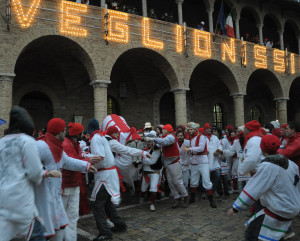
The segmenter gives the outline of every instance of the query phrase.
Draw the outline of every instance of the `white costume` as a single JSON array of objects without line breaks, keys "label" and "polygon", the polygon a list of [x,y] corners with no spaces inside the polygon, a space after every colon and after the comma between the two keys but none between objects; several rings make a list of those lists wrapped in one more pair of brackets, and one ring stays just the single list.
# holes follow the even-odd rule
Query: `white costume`
[{"label": "white costume", "polygon": [[219,156],[215,156],[214,153],[215,151],[219,149],[222,150],[223,148],[221,144],[220,145],[220,141],[215,135],[211,135],[211,137],[210,138],[206,136],[205,136],[207,144],[208,157],[209,163],[209,167],[210,171],[220,170],[221,168],[219,161]]},{"label": "white costume", "polygon": [[38,211],[35,204],[35,197],[33,184],[38,184],[42,182],[44,172],[46,173],[43,169],[41,161],[38,155],[38,151],[35,140],[31,137],[25,134],[10,134],[0,139],[0,222],[0,241],[8,241],[16,237],[25,237],[29,240],[31,234],[35,219],[38,215]]},{"label": "white costume", "polygon": [[261,137],[257,136],[254,136],[248,140],[244,149],[244,159],[238,169],[239,175],[246,176],[244,175],[249,175],[250,172],[255,173],[260,163],[264,158],[260,146],[261,141]]},{"label": "white costume", "polygon": [[186,140],[185,138],[181,146],[177,142],[180,153],[180,162],[182,166],[182,170],[183,180],[184,186],[187,187],[188,185],[189,180],[191,175],[190,176],[191,168],[191,155],[187,152],[181,150],[185,147],[190,147],[190,140]]},{"label": "white costume", "polygon": [[[261,203],[265,208],[253,216],[246,224],[247,226],[258,217],[265,214],[258,238],[260,240],[280,240],[292,223],[292,219],[298,215],[300,210],[300,196],[299,167],[294,163],[286,159],[287,166],[284,167],[277,164],[272,163],[268,161],[264,161],[260,164],[256,173],[249,181],[238,198],[233,204],[233,208],[239,211],[241,211],[252,205],[259,198]],[[276,159],[285,158],[279,154],[267,157],[269,158]]]},{"label": "white costume", "polygon": [[[68,219],[63,203],[61,193],[62,178],[46,178],[41,184],[36,186],[35,190],[36,196],[36,202],[39,213],[43,220],[45,224],[46,230],[45,235],[46,237],[55,236],[56,234],[55,230],[59,230],[64,227],[68,225]],[[91,165],[90,163],[69,157],[64,151],[62,157],[60,161],[56,163],[54,159],[51,151],[49,147],[45,141],[40,140],[36,142],[38,147],[40,157],[43,165],[46,170],[61,170],[63,168],[68,170],[75,171],[87,172]],[[56,238],[56,240],[62,240],[61,234],[63,237],[63,232],[60,232]]]},{"label": "white costume", "polygon": [[[237,163],[235,159],[231,156],[226,156],[224,161],[222,162],[222,166],[224,166],[220,168],[224,169],[224,174],[226,171],[228,178],[228,180],[232,180],[232,179],[237,177]],[[230,141],[228,140],[226,135],[220,140],[223,148],[223,152],[225,150],[229,150],[232,146]]]}]

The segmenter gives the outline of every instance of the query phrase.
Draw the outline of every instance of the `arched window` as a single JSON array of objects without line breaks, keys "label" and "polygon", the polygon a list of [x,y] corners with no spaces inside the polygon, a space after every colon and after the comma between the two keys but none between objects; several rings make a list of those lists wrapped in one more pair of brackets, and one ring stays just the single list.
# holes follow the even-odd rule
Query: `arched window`
[{"label": "arched window", "polygon": [[219,104],[215,104],[213,108],[214,124],[214,125],[223,129],[223,112],[221,106]]},{"label": "arched window", "polygon": [[118,115],[120,114],[119,107],[116,101],[112,98],[108,96],[107,101],[107,113],[108,115],[112,114],[116,114]]},{"label": "arched window", "polygon": [[255,120],[261,123],[262,123],[262,115],[261,110],[259,106],[256,105],[252,107],[251,110],[251,120]]}]

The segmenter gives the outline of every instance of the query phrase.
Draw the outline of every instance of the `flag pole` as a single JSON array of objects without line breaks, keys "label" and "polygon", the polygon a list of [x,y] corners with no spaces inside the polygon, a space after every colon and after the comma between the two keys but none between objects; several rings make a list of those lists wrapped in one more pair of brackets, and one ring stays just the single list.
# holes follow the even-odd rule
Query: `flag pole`
[{"label": "flag pole", "polygon": [[[219,19],[221,8],[221,6],[219,12],[216,25],[215,29],[215,33],[216,33],[218,22],[219,24]],[[223,3],[223,0],[222,0],[221,5],[222,7]]]}]

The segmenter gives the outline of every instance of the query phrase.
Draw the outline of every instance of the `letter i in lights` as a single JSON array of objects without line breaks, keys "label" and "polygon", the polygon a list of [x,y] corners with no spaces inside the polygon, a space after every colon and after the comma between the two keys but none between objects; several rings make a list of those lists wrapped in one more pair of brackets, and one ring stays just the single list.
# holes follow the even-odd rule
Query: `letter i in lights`
[{"label": "letter i in lights", "polygon": [[178,53],[182,53],[183,51],[183,26],[179,25],[176,25],[176,50]]},{"label": "letter i in lights", "polygon": [[87,35],[87,30],[83,28],[79,27],[76,27],[72,26],[73,24],[78,25],[80,25],[81,21],[81,17],[77,14],[82,14],[87,12],[87,5],[68,1],[61,1],[61,19],[60,32],[64,34],[67,34],[77,36],[86,37]]},{"label": "letter i in lights", "polygon": [[[109,10],[108,11],[110,17],[108,25],[108,32],[107,39],[113,41],[125,43],[128,43],[129,39],[129,28],[127,24],[122,23],[118,22],[114,22],[115,20],[117,21],[121,20],[126,22],[127,20],[128,22],[128,14],[126,13],[121,12],[117,11]],[[114,32],[113,29],[113,25],[114,27]]]},{"label": "letter i in lights", "polygon": [[224,42],[222,44],[222,60],[225,61],[226,57],[226,52],[231,62],[234,63],[236,62],[235,47],[235,42],[233,38],[231,38],[230,41],[230,45],[229,47],[228,43]]},{"label": "letter i in lights", "polygon": [[285,57],[285,51],[276,49],[274,49],[273,56],[274,66],[274,70],[280,72],[285,72],[286,69],[285,64],[286,64]]},{"label": "letter i in lights", "polygon": [[290,56],[291,71],[291,74],[295,74],[296,70],[295,69],[295,54],[291,53]]},{"label": "letter i in lights", "polygon": [[[37,13],[38,9],[40,5],[40,0],[34,0],[32,1],[26,14],[24,12],[23,7],[20,0],[13,0],[11,1],[13,9],[16,12],[18,21],[22,28],[28,28],[31,24],[33,20]],[[27,2],[26,4],[28,4]]]},{"label": "letter i in lights", "polygon": [[143,17],[142,23],[143,35],[143,42],[144,46],[152,48],[160,49],[160,50],[164,48],[164,43],[162,41],[156,40],[152,40],[150,37],[149,20],[149,18]]},{"label": "letter i in lights", "polygon": [[[211,57],[211,36],[209,32],[205,32],[200,30],[194,30],[194,53],[195,55],[204,57],[209,58]],[[202,47],[201,45],[202,42]]]},{"label": "letter i in lights", "polygon": [[261,68],[266,69],[268,64],[267,63],[266,47],[258,45],[255,45],[254,48],[254,53],[255,63],[254,63],[256,68]]}]

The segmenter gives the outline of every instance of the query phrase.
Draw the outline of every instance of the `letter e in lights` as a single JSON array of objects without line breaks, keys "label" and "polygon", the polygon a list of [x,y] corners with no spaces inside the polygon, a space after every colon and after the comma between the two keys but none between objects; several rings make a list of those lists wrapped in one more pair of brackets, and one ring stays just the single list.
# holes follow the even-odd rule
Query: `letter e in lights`
[{"label": "letter e in lights", "polygon": [[230,45],[229,47],[228,43],[224,42],[222,44],[222,60],[225,61],[226,59],[226,52],[228,56],[230,61],[233,63],[237,62],[236,61],[235,48],[235,42],[233,38],[231,38],[230,41]]},{"label": "letter e in lights", "polygon": [[[126,22],[127,20],[128,22],[128,14],[126,13],[121,12],[117,11],[109,10],[108,11],[110,18],[108,25],[108,32],[107,39],[113,41],[125,43],[128,43],[129,41],[129,28],[127,24],[122,23],[118,22],[114,22],[114,20],[118,21],[121,20]],[[114,26],[114,31],[113,29]]]},{"label": "letter e in lights", "polygon": [[290,71],[291,69],[291,74],[295,74],[296,70],[295,69],[295,54],[291,53],[290,56],[290,62],[291,68]]},{"label": "letter e in lights", "polygon": [[144,46],[152,48],[160,49],[160,50],[164,48],[164,44],[163,42],[158,40],[154,40],[150,38],[149,20],[149,18],[143,17],[142,23],[143,35],[143,42]]},{"label": "letter e in lights", "polygon": [[76,3],[69,1],[62,1],[61,4],[61,19],[60,32],[64,34],[74,35],[75,36],[86,37],[87,35],[87,30],[81,27],[76,27],[73,25],[77,25],[79,26],[81,22],[81,17],[77,15],[88,12],[87,11],[87,5],[78,3]]},{"label": "letter e in lights", "polygon": [[176,25],[176,50],[178,53],[182,53],[183,51],[183,26],[179,25]]},{"label": "letter e in lights", "polygon": [[273,56],[274,66],[274,70],[280,72],[285,72],[285,51],[276,49],[274,49]]},{"label": "letter e in lights", "polygon": [[[24,10],[22,5],[21,0],[12,0],[11,2],[13,9],[15,12],[17,16],[18,21],[21,26],[21,27],[26,28],[30,27],[31,24],[33,20],[37,13],[41,1],[39,0],[35,0],[31,1],[30,5],[28,8],[28,9],[27,13],[24,13]],[[28,4],[27,2],[26,4]]]},{"label": "letter e in lights", "polygon": [[266,69],[268,65],[267,62],[266,47],[257,45],[255,45],[254,48],[254,54],[255,62],[254,64],[256,68],[261,68]]},{"label": "letter e in lights", "polygon": [[211,57],[211,36],[209,32],[205,32],[200,30],[194,30],[194,53],[195,55],[204,57],[209,58]]}]

